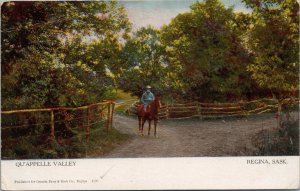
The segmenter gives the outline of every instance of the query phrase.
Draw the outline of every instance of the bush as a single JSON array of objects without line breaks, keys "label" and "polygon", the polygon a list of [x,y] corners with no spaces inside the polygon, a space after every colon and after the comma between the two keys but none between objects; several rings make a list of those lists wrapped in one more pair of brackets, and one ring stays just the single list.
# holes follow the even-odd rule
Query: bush
[{"label": "bush", "polygon": [[298,119],[294,119],[290,117],[288,112],[280,125],[280,128],[269,132],[265,131],[260,132],[258,138],[259,139],[255,144],[257,151],[256,155],[270,156],[291,155],[299,155],[299,123]]},{"label": "bush", "polygon": [[113,128],[108,131],[103,125],[96,125],[91,128],[90,140],[87,143],[85,132],[78,132],[78,134],[66,138],[62,137],[56,137],[56,141],[51,141],[48,139],[41,143],[37,140],[41,138],[38,136],[30,136],[22,138],[23,137],[18,138],[17,137],[18,141],[14,141],[2,148],[2,159],[42,159],[65,158],[73,158],[98,157],[103,155],[107,153],[120,144],[128,139],[127,135],[121,133]]}]

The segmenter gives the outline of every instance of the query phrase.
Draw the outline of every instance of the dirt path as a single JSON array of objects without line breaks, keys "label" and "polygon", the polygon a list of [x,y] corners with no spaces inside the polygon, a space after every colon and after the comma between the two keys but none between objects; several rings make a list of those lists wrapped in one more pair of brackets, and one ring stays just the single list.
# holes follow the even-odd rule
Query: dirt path
[{"label": "dirt path", "polygon": [[[158,136],[156,139],[153,134],[153,128],[150,136],[147,136],[148,124],[144,130],[145,137],[138,136],[138,124],[137,119],[117,114],[114,115],[114,127],[124,133],[132,135],[132,139],[123,145],[118,147],[104,157],[180,157],[221,156],[238,156],[249,155],[249,151],[253,150],[254,148],[251,142],[252,137],[258,132],[263,129],[277,128],[277,123],[274,114],[266,114],[244,118],[236,119],[199,120],[197,119],[177,120],[173,119],[159,121],[158,128]],[[292,115],[296,118],[298,115],[295,113]]]}]

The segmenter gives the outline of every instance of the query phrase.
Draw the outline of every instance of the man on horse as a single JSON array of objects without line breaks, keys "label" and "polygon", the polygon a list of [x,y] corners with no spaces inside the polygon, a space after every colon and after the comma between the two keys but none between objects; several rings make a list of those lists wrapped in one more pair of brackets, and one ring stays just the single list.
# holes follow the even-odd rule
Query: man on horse
[{"label": "man on horse", "polygon": [[149,105],[155,100],[155,96],[154,95],[150,90],[151,90],[151,86],[147,85],[149,86],[146,86],[146,90],[143,94],[141,98],[141,101],[144,105],[144,110],[146,113],[147,109],[148,105]]}]

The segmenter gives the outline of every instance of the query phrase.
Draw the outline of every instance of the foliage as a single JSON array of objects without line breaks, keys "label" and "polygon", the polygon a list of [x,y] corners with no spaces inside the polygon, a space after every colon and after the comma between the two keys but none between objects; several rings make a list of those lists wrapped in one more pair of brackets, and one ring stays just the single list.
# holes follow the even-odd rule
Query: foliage
[{"label": "foliage", "polygon": [[144,86],[149,85],[154,86],[154,93],[161,92],[165,100],[187,99],[212,102],[217,101],[234,101],[269,96],[271,92],[278,97],[295,96],[298,88],[298,56],[299,48],[298,3],[293,0],[276,0],[242,1],[254,11],[250,14],[234,12],[232,8],[227,8],[218,0],[207,0],[193,4],[190,11],[176,16],[169,24],[160,29],[156,29],[151,26],[143,27],[132,33],[130,24],[125,9],[115,1],[83,2],[5,2],[2,7],[2,27],[1,40],[2,46],[1,53],[2,109],[7,110],[21,108],[34,108],[64,106],[77,106],[115,97],[118,88],[137,96],[141,96]]},{"label": "foliage", "polygon": [[160,32],[149,25],[148,27],[143,27],[134,33],[132,38],[127,42],[122,53],[122,59],[124,62],[121,68],[125,71],[119,81],[119,85],[123,90],[132,92],[135,95],[141,96],[143,88],[147,85],[151,85],[157,90],[163,89],[163,85],[161,82],[165,74],[164,72],[165,64],[165,50],[163,46],[160,41]]},{"label": "foliage", "polygon": [[71,105],[75,106],[97,101],[102,98],[108,87],[114,85],[113,78],[108,72],[114,69],[113,63],[118,63],[117,55],[120,50],[122,45],[119,40],[126,39],[130,30],[130,24],[126,16],[125,10],[114,1],[111,2],[7,2],[2,5],[2,47],[1,51],[2,55],[1,65],[2,83],[2,109],[7,109],[35,107],[47,107]]},{"label": "foliage", "polygon": [[121,103],[117,105],[116,104],[115,111],[116,112],[120,114],[123,114],[127,111],[131,109],[133,104],[137,102],[135,101],[138,99],[133,99],[131,100],[127,100],[122,103]]},{"label": "foliage", "polygon": [[247,6],[253,9],[252,18],[252,24],[253,26],[249,32],[247,45],[252,52],[254,57],[253,62],[247,66],[249,72],[251,72],[251,76],[257,83],[262,88],[270,90],[276,97],[281,98],[288,92],[295,94],[299,87],[298,79],[299,57],[299,6],[296,0],[268,0],[254,1],[244,0]]},{"label": "foliage", "polygon": [[130,138],[126,135],[121,133],[115,129],[111,129],[107,132],[106,128],[99,126],[91,131],[90,141],[87,143],[85,139],[85,133],[77,135],[64,142],[68,142],[68,144],[64,143],[60,143],[56,141],[48,144],[40,144],[37,139],[33,137],[25,138],[27,137],[21,138],[23,137],[18,138],[18,141],[13,147],[2,149],[2,159],[20,159],[37,158],[41,159],[58,158],[76,158],[101,156],[107,153],[113,149],[116,145],[120,144]]},{"label": "foliage", "polygon": [[290,118],[289,112],[288,114],[287,112],[286,116],[280,124],[280,128],[273,131],[269,132],[264,131],[260,132],[258,137],[255,141],[255,145],[257,149],[257,151],[256,155],[276,156],[281,155],[299,155],[299,120]]},{"label": "foliage", "polygon": [[217,0],[205,0],[207,1],[197,3],[191,6],[191,11],[177,16],[170,23],[162,29],[162,36],[163,42],[166,46],[168,58],[168,70],[167,75],[169,86],[182,90],[188,96],[200,100],[211,100],[234,99],[241,96],[246,92],[250,85],[245,67],[249,61],[249,56],[247,51],[242,44],[243,31],[249,27],[249,16],[242,13],[234,13],[232,8],[227,8]]}]

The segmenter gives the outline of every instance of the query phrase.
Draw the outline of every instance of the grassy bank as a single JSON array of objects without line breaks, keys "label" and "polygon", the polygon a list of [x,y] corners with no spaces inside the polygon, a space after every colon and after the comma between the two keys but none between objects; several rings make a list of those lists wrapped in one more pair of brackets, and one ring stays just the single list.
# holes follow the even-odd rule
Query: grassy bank
[{"label": "grassy bank", "polygon": [[289,113],[287,113],[282,116],[282,122],[280,123],[278,128],[269,130],[263,130],[258,133],[253,139],[253,143],[255,146],[257,150],[256,149],[255,155],[260,156],[271,156],[294,155],[299,155],[299,122],[298,118],[294,118],[290,117]]},{"label": "grassy bank", "polygon": [[37,136],[33,136],[23,137],[18,138],[12,142],[10,147],[2,149],[2,159],[44,159],[67,158],[79,158],[100,157],[104,155],[125,141],[129,138],[129,136],[121,133],[113,128],[107,131],[103,124],[98,126],[93,128],[92,127],[89,141],[87,141],[85,132],[78,132],[71,137],[62,139],[58,137],[55,141],[51,141],[44,138],[45,139],[44,144],[40,142],[41,137]]},{"label": "grassy bank", "polygon": [[127,109],[129,109],[132,105],[133,104],[138,100],[135,99],[130,99],[132,100],[123,101],[125,102],[116,105],[115,107],[115,111],[118,113],[125,113]]}]

